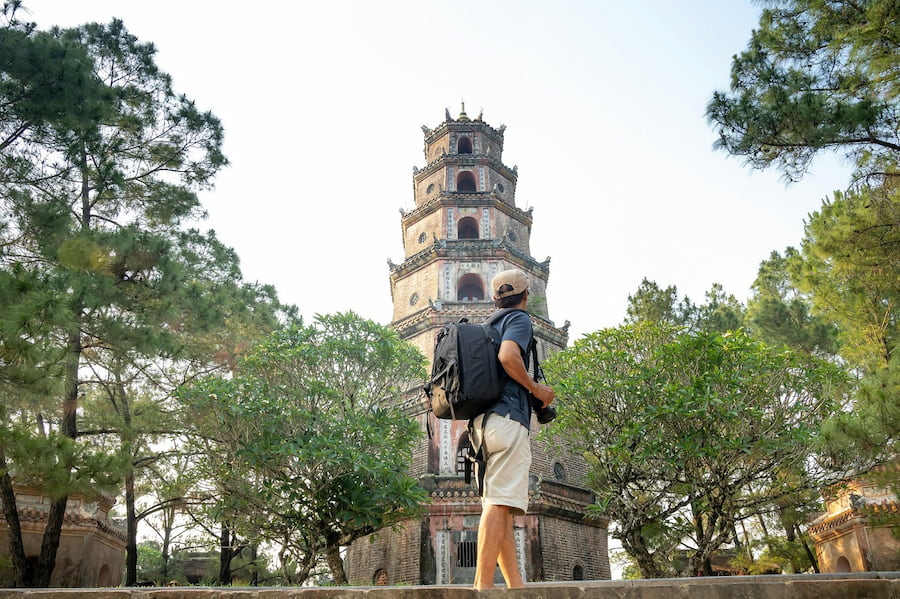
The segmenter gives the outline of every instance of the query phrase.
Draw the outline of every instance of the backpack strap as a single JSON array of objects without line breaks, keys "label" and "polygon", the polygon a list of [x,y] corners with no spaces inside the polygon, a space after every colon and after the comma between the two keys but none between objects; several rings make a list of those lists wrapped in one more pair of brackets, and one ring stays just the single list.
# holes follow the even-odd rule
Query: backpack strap
[{"label": "backpack strap", "polygon": [[[523,359],[530,353],[531,355],[531,367],[533,380],[537,382],[543,379],[543,374],[540,368],[537,351],[537,346],[533,331],[528,347],[523,353]],[[517,311],[527,313],[527,311],[517,308],[507,308],[496,311],[487,318],[481,325],[485,327],[490,327],[496,321],[510,313]],[[505,372],[501,373],[506,377]]]},{"label": "backpack strap", "polygon": [[482,419],[481,428],[481,442],[476,453],[474,446],[474,418],[469,421],[468,428],[470,443],[465,459],[464,470],[464,482],[471,485],[473,470],[476,476],[478,495],[482,497],[484,490],[484,480],[486,468],[486,454],[485,450],[486,440],[485,435],[486,423],[492,412],[485,412]]}]

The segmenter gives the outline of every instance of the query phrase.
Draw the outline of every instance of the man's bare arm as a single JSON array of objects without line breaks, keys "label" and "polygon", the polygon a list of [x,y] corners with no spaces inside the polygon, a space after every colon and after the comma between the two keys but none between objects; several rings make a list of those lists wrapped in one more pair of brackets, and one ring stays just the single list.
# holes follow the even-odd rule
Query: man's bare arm
[{"label": "man's bare arm", "polygon": [[509,376],[542,402],[545,407],[553,402],[555,394],[551,387],[536,382],[531,378],[526,369],[519,345],[514,341],[508,339],[501,342],[498,357],[501,364]]}]

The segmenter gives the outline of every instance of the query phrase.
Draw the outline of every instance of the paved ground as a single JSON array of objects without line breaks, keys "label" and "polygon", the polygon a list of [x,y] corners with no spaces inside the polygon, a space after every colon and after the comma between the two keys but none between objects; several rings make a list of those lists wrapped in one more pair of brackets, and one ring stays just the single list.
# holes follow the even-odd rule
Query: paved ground
[{"label": "paved ground", "polygon": [[520,599],[900,599],[900,572],[779,576],[758,576],[651,580],[641,581],[612,581],[549,583],[530,584],[525,589],[509,590],[502,588],[480,592],[464,586],[338,587],[262,588],[245,587],[233,588],[208,587],[77,589],[0,589],[0,599],[473,599],[505,596]]}]

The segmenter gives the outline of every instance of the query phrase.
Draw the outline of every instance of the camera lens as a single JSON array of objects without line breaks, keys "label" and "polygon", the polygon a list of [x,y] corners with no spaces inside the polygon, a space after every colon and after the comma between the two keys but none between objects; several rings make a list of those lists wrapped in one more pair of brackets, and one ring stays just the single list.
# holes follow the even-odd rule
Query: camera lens
[{"label": "camera lens", "polygon": [[553,405],[544,407],[541,401],[534,397],[532,397],[532,406],[536,414],[537,419],[540,424],[546,424],[552,421],[556,418],[557,414],[556,408]]}]

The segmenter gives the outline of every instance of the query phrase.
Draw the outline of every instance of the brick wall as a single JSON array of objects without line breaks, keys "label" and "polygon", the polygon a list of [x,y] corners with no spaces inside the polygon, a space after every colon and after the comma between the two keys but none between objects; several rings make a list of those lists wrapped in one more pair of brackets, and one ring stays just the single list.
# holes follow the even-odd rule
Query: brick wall
[{"label": "brick wall", "polygon": [[402,585],[417,584],[421,583],[419,565],[420,561],[422,526],[421,521],[405,521],[393,529],[385,529],[374,535],[370,535],[358,540],[348,549],[345,558],[346,574],[351,585],[372,585],[379,570],[386,572],[387,585]]},{"label": "brick wall", "polygon": [[598,528],[544,515],[540,520],[539,529],[539,540],[541,545],[543,558],[543,580],[548,582],[557,581],[572,581],[575,568],[579,567],[584,580],[600,580],[609,579],[611,575],[608,561],[607,532],[605,528]]}]

